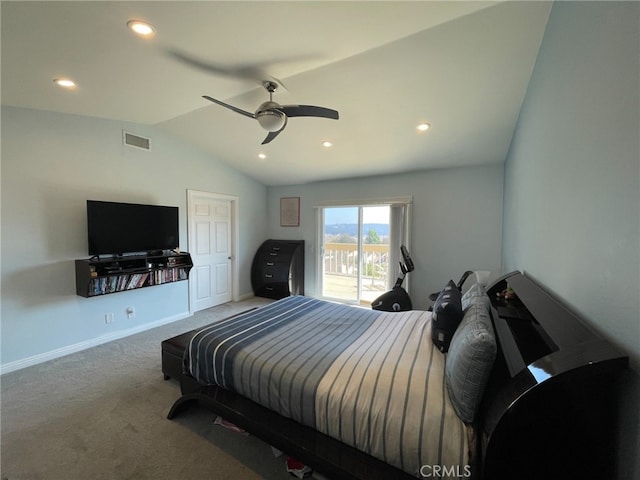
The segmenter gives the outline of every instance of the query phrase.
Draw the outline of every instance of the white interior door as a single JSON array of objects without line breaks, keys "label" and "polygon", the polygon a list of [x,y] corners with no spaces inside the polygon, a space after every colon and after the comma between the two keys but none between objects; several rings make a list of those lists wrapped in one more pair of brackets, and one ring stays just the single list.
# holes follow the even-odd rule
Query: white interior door
[{"label": "white interior door", "polygon": [[210,193],[189,191],[188,211],[189,247],[192,259],[194,265],[190,274],[190,308],[193,312],[228,302],[232,300],[232,218],[233,212],[231,200]]}]

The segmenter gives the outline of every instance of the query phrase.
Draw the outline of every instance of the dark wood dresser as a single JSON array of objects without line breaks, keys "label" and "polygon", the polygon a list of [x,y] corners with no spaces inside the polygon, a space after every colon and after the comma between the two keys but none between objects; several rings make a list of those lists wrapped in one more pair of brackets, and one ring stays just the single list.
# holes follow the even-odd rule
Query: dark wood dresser
[{"label": "dark wood dresser", "polygon": [[278,299],[293,295],[304,295],[304,240],[279,240],[269,239],[262,244],[255,255],[252,266],[251,277],[252,286],[256,296]]}]

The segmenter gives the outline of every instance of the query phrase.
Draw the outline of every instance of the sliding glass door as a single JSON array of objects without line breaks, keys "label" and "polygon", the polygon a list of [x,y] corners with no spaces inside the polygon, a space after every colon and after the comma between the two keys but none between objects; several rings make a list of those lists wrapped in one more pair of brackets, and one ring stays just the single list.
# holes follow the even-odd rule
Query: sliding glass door
[{"label": "sliding glass door", "polygon": [[359,219],[360,215],[358,207],[323,208],[322,263],[322,297],[353,303],[359,303],[359,279],[360,275],[359,248],[358,240],[361,230]]},{"label": "sliding glass door", "polygon": [[321,249],[319,270],[322,297],[347,303],[367,305],[389,288],[389,278],[397,273],[395,268],[390,263],[391,228],[392,205],[352,205],[346,206],[324,207],[320,209]]}]

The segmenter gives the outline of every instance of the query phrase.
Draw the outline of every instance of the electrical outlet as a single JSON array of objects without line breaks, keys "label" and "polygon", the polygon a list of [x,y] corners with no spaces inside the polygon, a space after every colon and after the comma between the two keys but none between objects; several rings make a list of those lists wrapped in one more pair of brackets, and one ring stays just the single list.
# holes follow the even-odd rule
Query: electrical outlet
[{"label": "electrical outlet", "polygon": [[126,308],[126,310],[127,318],[130,319],[135,317],[135,309],[132,307],[130,306]]},{"label": "electrical outlet", "polygon": [[109,324],[113,323],[114,319],[114,313],[106,313],[105,316],[105,324]]}]

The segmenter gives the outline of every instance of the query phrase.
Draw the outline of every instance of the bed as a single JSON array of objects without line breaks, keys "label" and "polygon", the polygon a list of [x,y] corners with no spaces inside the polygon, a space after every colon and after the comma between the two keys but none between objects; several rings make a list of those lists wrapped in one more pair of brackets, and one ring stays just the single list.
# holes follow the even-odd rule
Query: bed
[{"label": "bed", "polygon": [[[330,479],[421,478],[570,478],[583,469],[586,476],[612,468],[603,448],[612,431],[612,395],[602,395],[603,388],[611,389],[617,373],[626,367],[628,359],[523,274],[515,272],[500,279],[486,290],[476,285],[455,301],[437,302],[433,311],[383,312],[336,304],[302,296],[288,297],[261,308],[203,328],[192,336],[184,354],[184,374],[181,380],[182,395],[168,412],[171,419],[196,402],[307,464]],[[437,327],[455,302],[460,302],[460,321],[445,348],[436,341]]]}]

